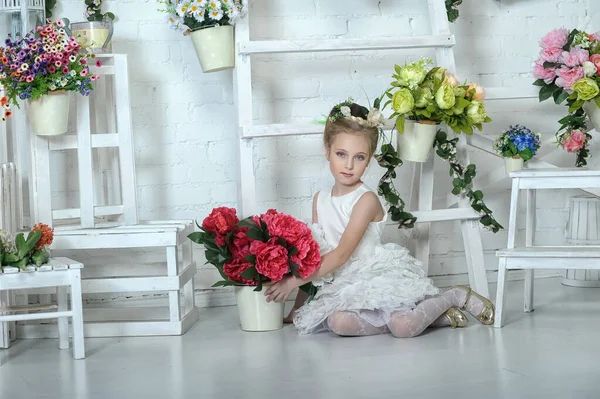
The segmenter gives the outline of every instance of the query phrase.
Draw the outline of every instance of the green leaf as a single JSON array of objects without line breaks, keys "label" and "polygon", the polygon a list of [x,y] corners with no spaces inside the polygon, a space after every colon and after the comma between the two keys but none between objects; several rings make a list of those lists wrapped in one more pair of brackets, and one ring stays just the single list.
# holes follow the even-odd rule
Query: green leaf
[{"label": "green leaf", "polygon": [[252,280],[256,279],[259,275],[255,267],[251,267],[247,269],[241,274],[241,277],[246,278],[244,279]]},{"label": "green leaf", "polygon": [[16,255],[18,254],[10,253],[6,253],[5,255],[4,253],[3,261],[7,264],[13,263],[18,261],[19,259],[20,258]]},{"label": "green leaf", "polygon": [[288,252],[289,256],[293,256],[297,254],[298,252],[298,250],[296,246],[291,246],[288,248]]},{"label": "green leaf", "polygon": [[301,277],[299,274],[299,270],[300,266],[297,264],[291,261],[289,263],[290,270],[292,274],[293,275],[298,278],[302,278]]},{"label": "green leaf", "polygon": [[596,105],[600,108],[600,96],[598,96],[594,98],[594,101]]},{"label": "green leaf", "polygon": [[553,93],[554,99],[556,104],[560,104],[566,100],[569,96],[569,93],[561,89],[560,91],[558,90]]},{"label": "green leaf", "polygon": [[282,237],[278,237],[277,240],[278,244],[287,249],[288,247],[288,245],[286,241]]},{"label": "green leaf", "polygon": [[196,232],[189,234],[187,237],[193,242],[199,244],[203,244],[205,237],[206,233],[200,232]]},{"label": "green leaf", "polygon": [[108,12],[104,14],[106,15],[104,16],[106,16],[112,20],[114,21],[115,20],[115,16],[112,12]]},{"label": "green leaf", "polygon": [[231,285],[231,283],[227,281],[218,281],[211,286],[214,287],[219,287]]},{"label": "green leaf", "polygon": [[258,227],[256,223],[254,222],[252,218],[246,218],[237,223],[237,226],[240,227],[256,228]]},{"label": "green leaf", "polygon": [[537,79],[533,84],[533,85],[538,86],[545,86],[546,84],[544,80],[542,79]]},{"label": "green leaf", "polygon": [[455,195],[459,195],[461,193],[462,189],[459,187],[454,187],[452,191],[450,192]]},{"label": "green leaf", "polygon": [[245,260],[250,263],[254,265],[256,262],[256,255],[252,255],[252,254],[244,257]]},{"label": "green leaf", "polygon": [[473,192],[473,195],[476,199],[481,200],[484,198],[484,195],[482,191],[481,190],[477,190]]},{"label": "green leaf", "polygon": [[553,84],[542,87],[539,93],[539,102],[542,102],[546,100],[551,97],[557,86]]},{"label": "green leaf", "polygon": [[250,228],[246,233],[246,235],[250,238],[254,240],[262,241],[266,241],[263,239],[265,239],[263,231],[257,228]]},{"label": "green leaf", "polygon": [[583,106],[584,102],[583,100],[576,100],[569,108],[569,112],[574,112]]},{"label": "green leaf", "polygon": [[402,134],[404,133],[405,125],[405,118],[402,114],[402,116],[399,116],[396,120],[396,127],[399,133]]}]

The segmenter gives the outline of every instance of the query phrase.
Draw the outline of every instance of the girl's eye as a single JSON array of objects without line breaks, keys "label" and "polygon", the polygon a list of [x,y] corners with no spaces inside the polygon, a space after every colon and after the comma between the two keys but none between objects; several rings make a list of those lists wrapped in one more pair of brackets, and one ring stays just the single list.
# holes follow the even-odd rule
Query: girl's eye
[{"label": "girl's eye", "polygon": [[362,161],[365,159],[364,156],[360,155],[359,154],[356,158],[357,160]]},{"label": "girl's eye", "polygon": [[345,154],[341,152],[337,152],[336,155],[343,158],[345,155]]}]

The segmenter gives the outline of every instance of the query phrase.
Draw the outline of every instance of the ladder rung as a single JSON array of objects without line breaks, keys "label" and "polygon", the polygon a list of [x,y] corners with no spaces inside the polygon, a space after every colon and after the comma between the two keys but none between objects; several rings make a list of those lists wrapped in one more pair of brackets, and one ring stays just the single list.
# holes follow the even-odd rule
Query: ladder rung
[{"label": "ladder rung", "polygon": [[[94,216],[99,217],[115,215],[123,215],[123,205],[110,205],[108,206],[94,206]],[[53,218],[58,220],[63,219],[68,219],[79,218],[81,215],[81,211],[78,207],[69,209],[53,210],[52,213]]]},{"label": "ladder rung", "polygon": [[[56,136],[49,141],[49,147],[51,151],[59,151],[73,149],[77,149],[78,147],[77,135],[64,135],[60,136]],[[111,133],[107,134],[91,134],[91,144],[92,148],[117,147],[119,146],[119,135],[116,133]]]},{"label": "ladder rung", "polygon": [[[426,211],[410,211],[417,219],[417,223],[437,222],[459,220],[476,220],[482,217],[471,208],[453,208],[451,209],[442,209]],[[397,225],[397,223],[390,221],[388,225]]]},{"label": "ladder rung", "polygon": [[255,41],[239,42],[239,54],[292,53],[315,52],[338,51],[373,50],[398,49],[431,48],[450,47],[455,44],[455,40],[454,35],[429,35],[425,36],[414,36],[396,37],[363,39],[289,40]]},{"label": "ladder rung", "polygon": [[243,127],[242,130],[243,138],[256,138],[278,136],[312,135],[322,134],[324,130],[324,126],[316,123],[290,123],[286,124],[269,124]]},{"label": "ladder rung", "polygon": [[509,249],[503,249],[496,252],[496,256],[500,257],[515,258],[600,258],[600,246],[573,246],[547,247],[520,247]]}]

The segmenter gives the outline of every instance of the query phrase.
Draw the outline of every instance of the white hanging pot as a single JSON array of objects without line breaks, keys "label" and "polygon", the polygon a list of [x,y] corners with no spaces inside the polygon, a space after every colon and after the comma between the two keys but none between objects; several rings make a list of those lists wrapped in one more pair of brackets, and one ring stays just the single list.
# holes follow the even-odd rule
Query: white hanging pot
[{"label": "white hanging pot", "polygon": [[517,157],[505,158],[504,157],[505,163],[505,167],[506,173],[508,176],[511,172],[516,171],[523,169],[524,164],[524,160],[519,156],[515,156]]},{"label": "white hanging pot", "polygon": [[584,110],[588,116],[593,126],[592,126],[596,131],[600,131],[600,109],[594,101],[586,101],[583,105]]},{"label": "white hanging pot", "polygon": [[235,64],[234,41],[234,26],[217,26],[194,31],[189,34],[191,38],[199,60],[204,73],[221,71],[234,68]]},{"label": "white hanging pot", "polygon": [[49,92],[38,99],[29,101],[28,113],[32,131],[37,135],[45,136],[58,135],[66,133],[68,129],[69,109],[70,92],[62,90],[59,91]]},{"label": "white hanging pot", "polygon": [[399,156],[403,161],[422,162],[426,162],[432,149],[437,132],[437,124],[432,121],[421,121],[417,122],[406,119],[404,133],[398,132],[397,144]]},{"label": "white hanging pot", "polygon": [[236,286],[235,290],[237,307],[239,315],[242,330],[247,331],[269,331],[281,329],[283,326],[284,302],[267,302],[264,294],[266,287],[261,291],[257,292],[254,291],[255,287],[245,286]]}]

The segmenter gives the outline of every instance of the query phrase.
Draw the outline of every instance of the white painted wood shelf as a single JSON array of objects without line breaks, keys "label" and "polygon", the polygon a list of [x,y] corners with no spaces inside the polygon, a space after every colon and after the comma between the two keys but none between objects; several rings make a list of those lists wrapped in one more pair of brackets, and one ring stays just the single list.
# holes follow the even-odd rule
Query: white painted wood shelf
[{"label": "white painted wood shelf", "polygon": [[454,35],[448,34],[443,35],[429,35],[398,37],[351,39],[296,40],[245,41],[238,42],[238,52],[242,55],[259,54],[321,52],[356,51],[403,49],[435,48],[450,47],[455,46],[455,40]]},{"label": "white painted wood shelf", "polygon": [[[70,256],[77,257],[81,251],[103,249],[107,251],[120,249],[147,248],[164,248],[163,261],[153,262],[153,267],[136,265],[114,265],[110,262],[87,267],[82,279],[82,294],[106,294],[142,292],[148,294],[168,294],[168,307],[163,309],[129,306],[108,303],[104,306],[92,305],[90,310],[94,316],[88,315],[88,307],[84,305],[84,333],[86,337],[180,335],[186,332],[198,319],[194,296],[194,278],[197,272],[192,253],[192,242],[186,236],[195,230],[192,220],[185,221],[155,221],[142,223],[136,226],[123,226],[101,229],[56,230],[51,250],[56,251],[69,251]],[[17,335],[24,338],[53,337],[54,330],[43,324],[17,325]],[[140,270],[135,270],[136,266],[140,266]]]},{"label": "white painted wood shelf", "polygon": [[[510,173],[512,184],[507,248],[497,251],[496,255],[499,259],[497,292],[496,297],[496,314],[494,326],[500,329],[504,324],[504,304],[506,297],[506,286],[507,274],[509,270],[521,269],[526,270],[524,294],[524,312],[530,312],[534,310],[534,269],[567,269],[571,268],[600,270],[600,246],[535,246],[536,210],[537,190],[546,189],[574,188],[595,190],[600,189],[600,170],[593,170],[578,168],[547,168],[545,169],[526,169]],[[526,208],[525,246],[516,246],[517,226],[517,219],[520,193],[523,189],[527,197]]]}]

